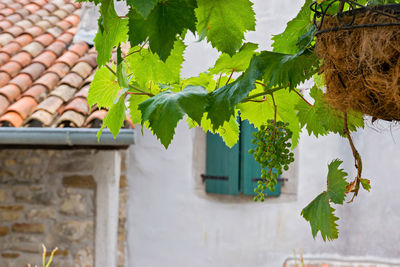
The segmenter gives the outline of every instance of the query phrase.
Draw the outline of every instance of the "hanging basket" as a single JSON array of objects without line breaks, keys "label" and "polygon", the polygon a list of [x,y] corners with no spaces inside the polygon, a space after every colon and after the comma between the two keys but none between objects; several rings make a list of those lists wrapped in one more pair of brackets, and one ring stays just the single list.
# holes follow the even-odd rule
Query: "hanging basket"
[{"label": "hanging basket", "polygon": [[365,7],[354,9],[354,1],[345,1],[352,6],[349,11],[332,15],[328,15],[327,9],[318,9],[318,5],[314,5],[315,21],[317,27],[316,40],[316,53],[323,61],[321,72],[324,73],[327,90],[328,101],[335,107],[343,111],[355,110],[379,119],[400,121],[400,4],[395,4],[372,7]]}]

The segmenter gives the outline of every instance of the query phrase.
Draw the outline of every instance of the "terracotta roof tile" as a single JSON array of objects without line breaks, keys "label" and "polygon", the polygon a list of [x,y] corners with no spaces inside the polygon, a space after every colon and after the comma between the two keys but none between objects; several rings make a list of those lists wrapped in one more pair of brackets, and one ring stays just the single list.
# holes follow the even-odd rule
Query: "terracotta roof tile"
[{"label": "terracotta roof tile", "polygon": [[34,59],[33,58],[32,62],[38,62],[42,64],[47,68],[48,68],[53,64],[57,57],[56,56],[52,51],[45,51],[42,53]]},{"label": "terracotta roof tile", "polygon": [[0,14],[5,15],[3,16],[8,16],[12,14],[13,14],[14,10],[11,8],[5,8],[1,10],[0,9]]},{"label": "terracotta roof tile", "polygon": [[24,91],[23,96],[29,96],[35,98],[35,99],[38,103],[44,100],[46,96],[47,88],[44,86],[39,84],[35,84],[29,89],[25,92]]},{"label": "terracotta roof tile", "polygon": [[41,7],[43,8],[50,12],[55,12],[53,11],[57,10],[57,6],[54,4],[52,3],[48,3],[43,6]]},{"label": "terracotta roof tile", "polygon": [[72,35],[68,33],[65,33],[61,35],[57,40],[58,40],[66,44],[67,45],[68,45],[72,42],[73,38],[73,35]]},{"label": "terracotta roof tile", "polygon": [[1,33],[0,36],[0,45],[3,46],[4,46],[14,39],[14,38],[11,34],[7,33]]},{"label": "terracotta roof tile", "polygon": [[[31,55],[27,52],[21,51],[23,52],[20,52],[11,58],[11,61],[17,62],[18,63],[23,67],[27,66],[31,61],[32,59]],[[1,59],[1,55],[0,53],[0,57]]]},{"label": "terracotta roof tile", "polygon": [[43,18],[52,24],[50,25],[55,25],[59,20],[60,22],[60,18],[54,15],[49,16]]},{"label": "terracotta roof tile", "polygon": [[75,11],[76,7],[72,4],[66,4],[64,5],[63,5],[61,9],[66,11],[67,13],[71,13]]},{"label": "terracotta roof tile", "polygon": [[44,49],[43,45],[42,45],[38,42],[36,42],[34,41],[23,48],[23,51],[25,51],[29,53],[33,57],[35,57],[39,55]]},{"label": "terracotta roof tile", "polygon": [[79,58],[79,56],[72,52],[68,51],[61,56],[61,57],[56,60],[56,62],[62,62],[66,64],[71,67],[76,63]]},{"label": "terracotta roof tile", "polygon": [[26,19],[26,20],[19,21],[19,22],[14,25],[16,25],[21,27],[25,30],[26,30],[33,26],[33,23],[29,20]]},{"label": "terracotta roof tile", "polygon": [[106,116],[107,112],[106,110],[97,110],[90,114],[90,115],[86,120],[84,125],[91,128],[96,128],[100,127],[101,122],[104,118]]},{"label": "terracotta roof tile", "polygon": [[23,17],[25,17],[29,15],[31,13],[27,10],[22,8],[15,11],[15,12],[19,14]]},{"label": "terracotta roof tile", "polygon": [[48,90],[49,91],[53,90],[53,89],[57,84],[59,80],[59,76],[57,74],[50,72],[48,72],[42,76],[34,83],[35,85],[38,84],[45,86]]},{"label": "terracotta roof tile", "polygon": [[81,84],[83,82],[83,78],[78,74],[74,73],[69,73],[61,80],[60,84],[65,84],[75,88],[78,88]]},{"label": "terracotta roof tile", "polygon": [[35,25],[40,27],[43,31],[45,31],[53,26],[51,22],[50,24],[50,22],[46,20],[42,20],[38,22]]},{"label": "terracotta roof tile", "polygon": [[23,47],[32,42],[33,39],[31,35],[27,34],[25,34],[18,36],[15,40],[15,42],[19,44],[22,48]]},{"label": "terracotta roof tile", "polygon": [[71,70],[71,72],[74,72],[81,76],[84,80],[85,79],[91,74],[92,70],[92,68],[88,63],[84,62],[78,62]]},{"label": "terracotta roof tile", "polygon": [[8,62],[0,68],[0,71],[6,72],[7,73],[12,77],[16,76],[20,71],[23,68],[18,63],[14,62]]},{"label": "terracotta roof tile", "polygon": [[14,26],[9,28],[4,32],[9,33],[15,37],[15,38],[22,34],[24,31],[25,30],[21,27],[17,26]]},{"label": "terracotta roof tile", "polygon": [[63,32],[63,30],[61,28],[57,27],[53,27],[48,29],[47,30],[46,32],[51,34],[56,38],[58,38]]},{"label": "terracotta roof tile", "polygon": [[58,57],[65,51],[66,45],[65,43],[57,40],[54,42],[45,49],[48,50],[49,50],[54,52],[57,56]]},{"label": "terracotta roof tile", "polygon": [[30,14],[32,15],[29,15],[26,19],[32,22],[32,23],[36,23],[41,20],[41,17],[39,15],[35,14]]},{"label": "terracotta roof tile", "polygon": [[83,42],[79,42],[72,45],[68,50],[75,53],[80,57],[81,57],[86,53],[89,48],[87,44]]},{"label": "terracotta roof tile", "polygon": [[0,114],[3,114],[8,107],[9,106],[9,102],[8,100],[5,96],[1,95],[0,96]]},{"label": "terracotta roof tile", "polygon": [[35,38],[35,41],[39,42],[41,44],[45,47],[46,47],[52,43],[55,39],[51,34],[47,33],[40,35],[39,36]]},{"label": "terracotta roof tile", "polygon": [[76,89],[72,87],[65,84],[58,86],[54,91],[50,93],[50,95],[59,97],[59,98],[63,99],[64,102],[66,102],[70,100],[72,98],[76,91]]},{"label": "terracotta roof tile", "polygon": [[82,127],[84,123],[85,119],[85,116],[72,110],[66,110],[57,121],[56,124],[59,127]]},{"label": "terracotta roof tile", "polygon": [[94,54],[88,54],[84,56],[79,59],[78,62],[85,62],[87,63],[93,68],[97,67],[96,55]]},{"label": "terracotta roof tile", "polygon": [[14,84],[18,86],[20,88],[21,92],[26,90],[32,83],[32,79],[31,78],[28,74],[22,73],[19,74],[8,83],[10,84]]},{"label": "terracotta roof tile", "polygon": [[25,5],[24,8],[30,12],[31,14],[34,13],[40,9],[40,5],[39,7],[37,4],[32,3],[32,4]]},{"label": "terracotta roof tile", "polygon": [[6,53],[2,52],[0,52],[0,65],[3,65],[10,60],[10,56]]},{"label": "terracotta roof tile", "polygon": [[66,16],[65,21],[68,21],[73,27],[77,26],[80,20],[79,16],[75,15],[71,15],[67,17]]},{"label": "terracotta roof tile", "polygon": [[2,48],[1,47],[1,51],[8,53],[9,55],[13,55],[14,54],[21,49],[21,46],[19,44],[15,42],[12,42],[6,45]]},{"label": "terracotta roof tile", "polygon": [[63,100],[60,98],[56,96],[50,96],[47,98],[39,104],[36,108],[36,110],[44,110],[54,115],[61,106],[63,104]]},{"label": "terracotta roof tile", "polygon": [[50,12],[48,12],[48,11],[44,9],[41,9],[37,11],[36,14],[42,17],[44,17],[49,16]]},{"label": "terracotta roof tile", "polygon": [[70,69],[68,65],[64,63],[60,62],[55,64],[46,71],[51,72],[58,74],[56,75],[58,75],[60,79],[64,77],[69,71]]},{"label": "terracotta roof tile", "polygon": [[37,26],[33,26],[35,27],[32,27],[26,30],[25,32],[29,34],[33,37],[36,37],[44,32],[44,31],[41,27]]},{"label": "terracotta roof tile", "polygon": [[5,19],[13,24],[17,23],[18,21],[22,20],[23,16],[19,14],[15,13],[11,15],[6,17]]},{"label": "terracotta roof tile", "polygon": [[12,26],[13,25],[10,21],[6,20],[2,20],[1,22],[0,20],[0,29],[4,30]]},{"label": "terracotta roof tile", "polygon": [[28,124],[32,124],[36,121],[38,121],[42,124],[44,124],[40,126],[50,126],[52,123],[54,119],[55,115],[52,114],[44,110],[37,110],[31,115],[28,121]]},{"label": "terracotta roof tile", "polygon": [[5,122],[7,122],[12,125],[9,126],[18,127],[22,126],[23,122],[23,119],[18,113],[14,112],[8,112],[1,116],[0,118],[0,122],[4,125]]},{"label": "terracotta roof tile", "polygon": [[0,89],[0,94],[6,97],[7,97],[8,101],[11,102],[12,102],[19,97],[20,93],[20,88],[19,90],[18,86],[11,84],[9,84],[1,88]]},{"label": "terracotta roof tile", "polygon": [[0,71],[0,87],[6,85],[9,81],[11,78],[11,76],[6,72],[2,71],[1,73]]},{"label": "terracotta roof tile", "polygon": [[45,70],[45,66],[40,63],[32,63],[21,71],[21,73],[25,73],[31,76],[32,80],[36,80],[44,71]]},{"label": "terracotta roof tile", "polygon": [[89,110],[88,103],[87,105],[87,100],[84,98],[79,97],[75,97],[64,107],[63,111],[72,110],[73,110],[84,115],[88,114]]},{"label": "terracotta roof tile", "polygon": [[34,98],[33,98],[29,96],[26,96],[19,99],[19,100],[10,106],[7,110],[7,112],[12,111],[17,113],[24,119],[26,119],[32,112],[37,105],[37,103]]},{"label": "terracotta roof tile", "polygon": [[94,110],[90,112],[86,99],[94,71],[97,67],[96,58],[97,53],[94,48],[89,49],[88,45],[83,43],[71,44],[77,31],[81,13],[79,9],[80,5],[69,0],[0,0],[0,116],[0,126],[51,127],[101,127],[101,119],[106,115],[106,110]]}]

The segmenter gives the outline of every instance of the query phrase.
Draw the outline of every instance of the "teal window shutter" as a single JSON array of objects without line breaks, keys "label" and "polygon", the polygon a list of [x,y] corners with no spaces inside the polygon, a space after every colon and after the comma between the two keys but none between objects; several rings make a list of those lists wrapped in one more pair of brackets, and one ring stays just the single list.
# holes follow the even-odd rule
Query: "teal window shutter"
[{"label": "teal window shutter", "polygon": [[209,132],[207,134],[206,169],[206,175],[202,175],[205,182],[206,192],[210,193],[232,195],[239,195],[239,144],[237,144],[232,148],[227,147],[220,136],[216,134],[214,135]]},{"label": "teal window shutter", "polygon": [[[245,195],[255,196],[254,190],[257,186],[258,179],[262,178],[261,177],[261,169],[260,165],[256,162],[253,156],[248,153],[248,150],[252,148],[254,149],[255,144],[251,144],[251,140],[253,139],[252,133],[258,130],[250,124],[247,120],[241,122],[240,141],[240,161],[241,165],[240,170],[240,191]],[[279,181],[275,187],[275,191],[272,192],[268,190],[264,192],[266,196],[279,196],[281,192],[281,184]]]}]

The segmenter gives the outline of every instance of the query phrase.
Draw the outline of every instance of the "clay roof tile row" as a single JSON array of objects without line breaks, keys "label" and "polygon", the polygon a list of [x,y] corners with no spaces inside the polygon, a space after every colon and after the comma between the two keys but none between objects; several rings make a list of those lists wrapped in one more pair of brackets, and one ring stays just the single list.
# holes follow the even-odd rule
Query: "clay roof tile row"
[{"label": "clay roof tile row", "polygon": [[103,109],[99,110],[90,109],[87,102],[88,91],[97,66],[96,59],[97,54],[94,48],[90,48],[86,43],[77,43],[71,44],[74,36],[76,34],[81,12],[80,5],[69,0],[50,1],[42,0],[0,0],[0,126],[19,127],[99,127],[107,111]]}]

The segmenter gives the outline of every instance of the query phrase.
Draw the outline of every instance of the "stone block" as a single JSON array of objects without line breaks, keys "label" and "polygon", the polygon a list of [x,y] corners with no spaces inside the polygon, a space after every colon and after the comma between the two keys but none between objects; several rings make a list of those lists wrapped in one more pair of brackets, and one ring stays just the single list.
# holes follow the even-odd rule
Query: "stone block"
[{"label": "stone block", "polygon": [[52,158],[49,163],[48,169],[48,173],[52,174],[53,173],[59,173],[61,172],[72,173],[89,171],[93,170],[94,166],[93,156],[89,156],[86,158],[76,158],[73,160],[66,158],[58,159],[60,158]]},{"label": "stone block", "polygon": [[8,159],[4,160],[4,166],[8,166],[8,167],[17,165],[17,161],[14,159]]},{"label": "stone block", "polygon": [[88,247],[87,247],[79,250],[74,259],[75,267],[92,267],[94,263],[93,250],[92,248]]},{"label": "stone block", "polygon": [[19,256],[21,255],[18,253],[5,252],[0,255],[4,258],[13,259],[20,257]]},{"label": "stone block", "polygon": [[12,225],[12,230],[13,232],[24,233],[44,233],[45,231],[45,225],[40,223],[16,223]]},{"label": "stone block", "polygon": [[89,210],[89,208],[84,197],[80,194],[69,194],[71,195],[66,195],[66,197],[62,200],[60,210],[61,213],[72,216],[81,216],[87,214],[93,214],[93,210]]},{"label": "stone block", "polygon": [[14,197],[17,202],[30,202],[32,198],[32,192],[25,186],[17,186],[12,188],[12,193]]},{"label": "stone block", "polygon": [[8,194],[7,190],[3,189],[0,189],[0,203],[3,202],[5,202],[6,201],[8,197]]},{"label": "stone block", "polygon": [[65,187],[71,187],[85,189],[94,189],[95,187],[95,181],[92,175],[73,175],[71,176],[67,176],[63,178],[62,183]]},{"label": "stone block", "polygon": [[43,192],[38,192],[33,194],[32,198],[32,202],[35,203],[43,205],[54,205],[58,202],[57,201],[56,195],[54,191],[47,191]]},{"label": "stone block", "polygon": [[0,206],[0,221],[14,221],[19,220],[22,216],[22,211],[24,210],[24,206],[18,205],[9,205],[5,206]]},{"label": "stone block", "polygon": [[41,254],[41,246],[40,244],[30,243],[21,243],[19,244],[11,244],[10,249],[10,250],[25,253],[33,253],[39,255]]},{"label": "stone block", "polygon": [[28,220],[37,221],[39,221],[45,219],[56,219],[57,216],[56,211],[54,208],[48,207],[44,207],[42,208],[34,209],[30,209],[26,214]]},{"label": "stone block", "polygon": [[[59,256],[63,256],[65,257],[69,255],[69,250],[67,249],[57,249],[54,254],[54,257]],[[46,256],[51,256],[52,251],[47,251],[46,254]]]},{"label": "stone block", "polygon": [[126,188],[128,185],[128,183],[126,175],[121,175],[120,178],[120,188]]},{"label": "stone block", "polygon": [[5,226],[0,226],[0,237],[6,236],[9,232],[9,228]]},{"label": "stone block", "polygon": [[66,242],[71,242],[82,241],[86,239],[91,240],[93,240],[94,235],[93,234],[93,222],[69,221],[66,222],[63,222],[56,224],[55,228],[56,226],[55,232],[61,240],[68,241]]},{"label": "stone block", "polygon": [[24,206],[20,205],[1,205],[0,207],[0,211],[20,211],[24,210]]}]

